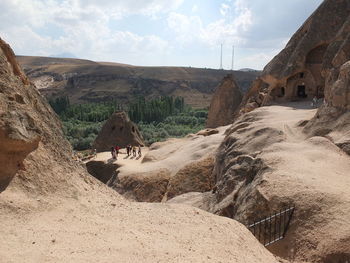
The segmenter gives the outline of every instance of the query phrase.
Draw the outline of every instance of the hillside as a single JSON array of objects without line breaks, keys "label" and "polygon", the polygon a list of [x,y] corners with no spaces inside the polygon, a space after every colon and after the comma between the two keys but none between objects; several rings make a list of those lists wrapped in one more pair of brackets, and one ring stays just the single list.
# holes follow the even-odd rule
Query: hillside
[{"label": "hillside", "polygon": [[[206,69],[186,67],[142,67],[106,62],[97,62],[86,60],[74,59],[39,57],[32,57],[18,56],[17,59],[27,75],[34,83],[43,95],[47,97],[67,95],[73,103],[92,102],[96,102],[116,99],[122,103],[126,103],[136,96],[143,96],[147,98],[152,98],[161,95],[166,95],[181,96],[185,98],[185,103],[198,108],[208,107],[210,103],[212,95],[224,76],[232,72],[225,70]],[[243,91],[247,90],[253,80],[258,76],[259,72],[245,72],[235,71],[234,74],[239,87]]]}]

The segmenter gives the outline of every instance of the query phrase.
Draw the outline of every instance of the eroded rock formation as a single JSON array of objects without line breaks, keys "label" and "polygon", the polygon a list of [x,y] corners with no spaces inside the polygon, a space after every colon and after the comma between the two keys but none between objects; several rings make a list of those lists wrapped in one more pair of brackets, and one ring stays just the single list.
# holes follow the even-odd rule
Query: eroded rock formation
[{"label": "eroded rock formation", "polygon": [[230,74],[225,77],[221,83],[217,88],[213,96],[209,109],[207,122],[205,127],[211,128],[215,128],[220,126],[224,126],[232,123],[234,118],[234,114],[241,102],[242,98],[242,94],[238,87],[234,78],[232,74]]},{"label": "eroded rock formation", "polygon": [[25,169],[23,162],[27,155],[38,147],[41,136],[40,131],[36,129],[34,122],[35,117],[28,109],[28,103],[30,106],[30,101],[19,93],[21,88],[24,92],[23,86],[29,84],[28,80],[24,75],[16,62],[14,54],[10,47],[4,41],[0,39],[0,124],[0,140],[1,144],[0,151],[0,192],[6,188],[18,170]]},{"label": "eroded rock formation", "polygon": [[247,93],[243,100],[241,112],[248,112],[257,107],[269,104],[274,101],[278,102],[310,99],[314,97],[323,98],[325,94],[328,103],[343,104],[345,102],[338,84],[329,84],[337,78],[339,71],[342,66],[349,58],[350,43],[348,34],[349,30],[349,23],[350,3],[346,0],[326,0],[320,6],[306,21],[301,27],[293,36],[286,46],[264,69],[260,78],[252,84],[250,91]]},{"label": "eroded rock formation", "polygon": [[[38,192],[53,194],[59,187],[64,185],[73,184],[74,179],[70,175],[74,173],[76,176],[88,176],[81,167],[71,160],[72,152],[70,145],[63,135],[61,124],[56,115],[51,108],[33,85],[29,81],[17,63],[12,49],[2,40],[0,40],[0,139],[1,143],[0,156],[0,192],[6,189],[6,193],[10,192],[12,188],[23,188],[28,193],[32,195],[38,194]],[[74,187],[65,189],[68,195],[74,188]]]},{"label": "eroded rock formation", "polygon": [[93,144],[93,148],[100,152],[105,151],[109,151],[111,147],[117,145],[122,148],[126,147],[129,143],[133,146],[144,145],[143,139],[137,127],[129,118],[125,112],[117,112],[112,114],[110,118],[106,121],[98,135]]}]

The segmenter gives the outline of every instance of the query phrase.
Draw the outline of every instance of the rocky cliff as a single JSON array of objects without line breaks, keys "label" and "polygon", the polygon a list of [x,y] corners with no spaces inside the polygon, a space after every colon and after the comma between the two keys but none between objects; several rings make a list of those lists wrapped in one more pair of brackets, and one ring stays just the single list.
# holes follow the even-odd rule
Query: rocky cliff
[{"label": "rocky cliff", "polygon": [[344,104],[345,100],[341,98],[339,87],[333,86],[333,92],[330,87],[337,77],[341,67],[349,58],[349,38],[348,40],[350,4],[348,0],[326,0],[320,6],[306,21],[293,36],[283,50],[265,67],[261,76],[252,86],[250,90],[244,98],[242,106],[242,112],[246,112],[263,105],[266,105],[274,101],[277,102],[311,99],[314,97],[321,98],[325,96],[328,103]]},{"label": "rocky cliff", "polygon": [[234,119],[234,113],[238,108],[241,102],[242,98],[242,94],[237,85],[233,75],[229,73],[223,80],[217,88],[212,98],[209,109],[207,122],[205,127],[211,128],[215,128],[220,126],[224,126],[232,123]]},{"label": "rocky cliff", "polygon": [[44,182],[41,180],[49,174],[57,173],[56,180],[52,181],[52,185],[59,184],[60,180],[68,181],[70,171],[79,171],[79,168],[71,160],[71,147],[64,137],[61,128],[60,122],[55,114],[32,84],[31,84],[18,65],[13,52],[9,46],[2,40],[0,40],[0,110],[1,114],[0,125],[0,137],[2,146],[0,152],[0,163],[2,168],[0,175],[0,186],[1,190],[5,190],[12,180],[16,180],[15,185],[31,189],[32,195],[39,189],[45,192]]},{"label": "rocky cliff", "polygon": [[[18,57],[20,63],[29,77],[46,97],[68,95],[72,103],[93,102],[115,99],[122,103],[126,103],[136,96],[143,96],[147,98],[153,98],[161,95],[176,96],[181,96],[185,98],[185,102],[194,107],[201,108],[209,106],[212,95],[215,89],[223,78],[230,71],[222,70],[193,68],[189,67],[139,67],[114,63],[104,63],[75,59],[67,59],[36,57]],[[235,71],[234,74],[238,85],[243,92],[249,88],[251,81],[259,75],[260,71],[248,72]]]}]

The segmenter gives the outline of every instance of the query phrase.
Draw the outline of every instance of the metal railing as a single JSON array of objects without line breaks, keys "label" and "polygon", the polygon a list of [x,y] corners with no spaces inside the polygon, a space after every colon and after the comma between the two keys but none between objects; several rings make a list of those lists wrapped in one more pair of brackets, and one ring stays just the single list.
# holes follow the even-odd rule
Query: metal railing
[{"label": "metal railing", "polygon": [[284,238],[288,229],[291,220],[295,209],[295,206],[282,210],[263,219],[255,221],[247,226],[247,227],[253,234],[264,246],[268,246]]}]

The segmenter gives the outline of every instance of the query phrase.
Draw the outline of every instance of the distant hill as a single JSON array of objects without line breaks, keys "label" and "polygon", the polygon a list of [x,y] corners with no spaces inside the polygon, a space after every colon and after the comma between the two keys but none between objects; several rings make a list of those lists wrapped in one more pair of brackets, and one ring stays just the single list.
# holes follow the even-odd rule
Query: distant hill
[{"label": "distant hill", "polygon": [[[216,88],[224,77],[232,72],[227,70],[206,69],[187,67],[143,67],[107,62],[96,62],[88,60],[67,58],[40,57],[18,56],[17,58],[21,66],[43,95],[49,98],[67,95],[73,103],[95,102],[104,101],[115,99],[122,103],[126,103],[136,96],[143,96],[147,98],[153,98],[162,95],[166,95],[181,96],[185,98],[185,102],[197,108],[202,107],[208,107],[212,96]],[[234,75],[240,88],[243,92],[247,90],[252,82],[259,74],[259,72],[248,72],[234,71]]]},{"label": "distant hill", "polygon": [[239,71],[248,72],[259,72],[259,70],[257,70],[249,68],[241,68],[243,69],[239,69]]}]

